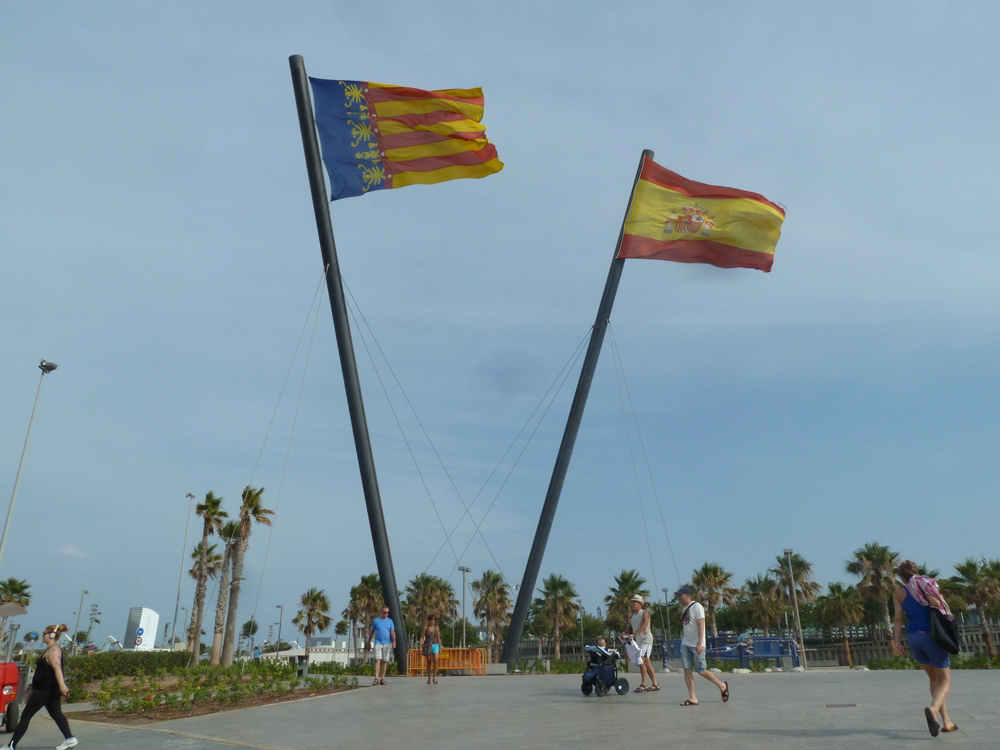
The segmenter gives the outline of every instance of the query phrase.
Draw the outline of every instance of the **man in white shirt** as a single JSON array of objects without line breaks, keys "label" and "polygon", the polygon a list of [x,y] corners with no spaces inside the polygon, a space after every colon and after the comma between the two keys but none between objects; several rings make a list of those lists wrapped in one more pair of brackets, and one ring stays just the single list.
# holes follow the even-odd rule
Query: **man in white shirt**
[{"label": "man in white shirt", "polygon": [[693,600],[690,587],[682,586],[677,592],[677,596],[684,610],[682,614],[683,636],[681,644],[681,653],[685,682],[690,696],[681,706],[699,706],[695,687],[694,670],[720,688],[723,702],[727,702],[729,698],[728,682],[724,683],[719,681],[714,674],[706,669],[705,644],[705,615],[703,606]]}]

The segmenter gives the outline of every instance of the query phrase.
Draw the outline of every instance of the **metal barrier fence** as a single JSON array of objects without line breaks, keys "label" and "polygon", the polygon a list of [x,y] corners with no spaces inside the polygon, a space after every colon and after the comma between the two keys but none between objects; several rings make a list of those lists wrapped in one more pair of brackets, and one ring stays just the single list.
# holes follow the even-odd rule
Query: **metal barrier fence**
[{"label": "metal barrier fence", "polygon": [[[486,676],[488,668],[486,650],[479,648],[444,648],[438,656],[438,671],[468,670],[471,674]],[[427,668],[427,660],[419,649],[409,649],[407,663],[407,676],[418,676],[424,673]]]},{"label": "metal barrier fence", "polygon": [[[774,660],[790,658],[793,668],[801,665],[798,648],[794,639],[780,638],[746,638],[742,640],[707,637],[705,657],[725,661],[737,661],[740,668],[750,668],[750,663],[755,660]],[[670,659],[677,660],[681,658],[680,639],[661,642],[661,656],[664,662]]]}]

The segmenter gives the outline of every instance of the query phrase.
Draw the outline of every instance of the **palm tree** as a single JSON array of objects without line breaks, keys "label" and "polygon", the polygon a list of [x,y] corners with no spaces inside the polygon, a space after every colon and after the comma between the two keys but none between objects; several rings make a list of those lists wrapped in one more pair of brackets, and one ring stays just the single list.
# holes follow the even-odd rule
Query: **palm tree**
[{"label": "palm tree", "polygon": [[[796,552],[790,556],[792,571],[794,575],[796,595],[795,599],[802,603],[814,601],[821,590],[821,586],[812,580],[813,572],[813,565]],[[780,584],[782,597],[785,605],[789,606],[793,604],[789,574],[789,557],[783,556],[776,556],[776,565],[769,570],[777,579]]]},{"label": "palm tree", "polygon": [[753,579],[747,579],[744,588],[750,624],[753,628],[760,628],[768,635],[771,628],[772,623],[776,625],[783,609],[781,587],[778,581],[769,576],[759,574]]},{"label": "palm tree", "polygon": [[853,666],[852,656],[849,643],[848,632],[848,626],[858,624],[862,619],[864,612],[864,606],[856,588],[852,586],[845,587],[841,582],[828,583],[828,593],[820,597],[818,601],[820,620],[826,624],[840,629],[842,635],[845,658],[847,666]]},{"label": "palm tree", "polygon": [[220,572],[219,592],[217,601],[212,649],[210,663],[214,666],[220,663],[222,648],[225,619],[229,596],[229,578],[233,551],[236,543],[239,538],[239,524],[233,520],[225,524],[219,536],[225,544],[225,551]]},{"label": "palm tree", "polygon": [[501,574],[491,569],[484,571],[480,580],[470,582],[470,588],[475,597],[473,601],[473,610],[476,617],[486,621],[488,662],[492,663],[494,659],[494,650],[499,651],[504,629],[509,624],[512,605],[509,586]]},{"label": "palm tree", "polygon": [[724,570],[720,564],[706,562],[700,569],[693,571],[692,584],[701,593],[706,605],[706,619],[714,637],[719,636],[716,624],[716,609],[720,604],[730,605],[737,590],[729,586],[732,579],[732,573]]},{"label": "palm tree", "polygon": [[356,641],[357,625],[361,622],[364,661],[367,662],[370,649],[370,642],[368,636],[368,630],[382,608],[383,598],[379,577],[375,572],[361,577],[359,584],[351,588],[348,607],[343,611],[342,616],[351,622],[352,641]]},{"label": "palm tree", "polygon": [[[0,582],[0,602],[9,603],[15,603],[25,607],[29,605],[31,601],[30,585],[27,581],[11,577]],[[0,621],[0,644],[6,643],[7,639],[7,629],[8,617],[3,617]]]},{"label": "palm tree", "polygon": [[306,663],[308,665],[310,650],[310,639],[315,632],[321,632],[330,626],[332,620],[329,615],[330,603],[324,591],[314,587],[307,590],[299,599],[300,609],[291,622],[304,634]]},{"label": "palm tree", "polygon": [[891,628],[888,606],[888,601],[897,584],[895,571],[900,561],[899,555],[888,547],[877,542],[870,542],[856,550],[851,559],[845,563],[845,571],[860,578],[857,588],[861,597],[877,602],[880,619],[879,630]]},{"label": "palm tree", "polygon": [[265,489],[248,486],[243,490],[239,518],[240,535],[232,554],[232,578],[221,661],[222,666],[231,666],[233,659],[233,647],[236,637],[237,617],[245,553],[247,549],[253,522],[268,526],[273,523],[269,517],[275,512],[262,507],[262,495]]},{"label": "palm tree", "polygon": [[207,548],[208,538],[222,530],[224,523],[224,519],[229,516],[222,508],[223,498],[215,496],[213,491],[209,491],[206,495],[203,502],[196,505],[196,513],[203,518],[203,534],[202,541],[199,547],[203,553],[196,578],[196,589],[195,600],[192,611],[192,627],[189,632],[188,646],[192,654],[189,666],[196,666],[200,661],[200,648],[196,645],[200,640],[204,618],[207,573],[204,568],[205,564],[204,553]]},{"label": "palm tree", "polygon": [[574,600],[578,595],[573,585],[566,579],[556,573],[552,574],[542,581],[542,588],[537,590],[542,596],[536,600],[539,605],[539,614],[549,627],[555,642],[555,652],[554,656],[557,661],[561,658],[561,634],[575,625],[578,610],[578,606]]},{"label": "palm tree", "polygon": [[[191,557],[195,561],[188,575],[197,582],[204,571],[204,579],[215,578],[222,566],[223,557],[215,552],[216,545],[209,545],[205,542],[199,542],[195,547]],[[197,660],[193,666],[200,663],[200,644],[202,631],[196,628],[196,624],[193,619],[189,624],[186,635],[187,641],[187,648],[192,651],[193,657]],[[192,607],[192,612],[197,605],[199,594],[196,584],[195,598]],[[202,589],[200,597],[204,600],[205,593]]]},{"label": "palm tree", "polygon": [[632,597],[638,595],[647,598],[650,594],[649,590],[644,588],[645,580],[635,569],[622,570],[621,574],[615,577],[615,586],[610,587],[610,593],[604,597],[607,612],[606,621],[609,628],[616,631],[623,631],[630,614],[630,601]]},{"label": "palm tree", "polygon": [[404,590],[403,615],[406,621],[413,624],[420,632],[429,616],[434,615],[440,620],[453,619],[457,611],[458,604],[453,587],[445,580],[437,576],[421,573],[411,580]]},{"label": "palm tree", "polygon": [[1000,564],[1000,560],[978,560],[968,557],[964,562],[954,566],[958,575],[952,577],[951,581],[960,586],[964,600],[969,604],[976,607],[983,631],[989,660],[995,659],[997,654],[993,640],[988,616],[990,611],[1000,603]]}]

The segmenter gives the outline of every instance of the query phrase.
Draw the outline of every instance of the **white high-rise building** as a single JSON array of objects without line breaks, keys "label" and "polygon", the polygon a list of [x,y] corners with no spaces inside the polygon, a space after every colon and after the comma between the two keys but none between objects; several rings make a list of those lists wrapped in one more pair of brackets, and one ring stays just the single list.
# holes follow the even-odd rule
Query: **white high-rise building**
[{"label": "white high-rise building", "polygon": [[129,616],[125,636],[122,644],[125,650],[149,650],[153,649],[159,621],[159,614],[152,610],[142,607],[134,607],[129,610]]}]

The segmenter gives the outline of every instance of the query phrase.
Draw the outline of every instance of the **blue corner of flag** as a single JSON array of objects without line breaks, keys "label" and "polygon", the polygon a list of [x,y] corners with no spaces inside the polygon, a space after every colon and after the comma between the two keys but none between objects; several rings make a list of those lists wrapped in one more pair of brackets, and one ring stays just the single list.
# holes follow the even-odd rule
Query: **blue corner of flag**
[{"label": "blue corner of flag", "polygon": [[341,81],[311,78],[316,121],[323,158],[331,184],[331,200],[360,195],[389,186],[389,180],[384,170],[376,134],[370,120],[366,96],[367,82]]}]

